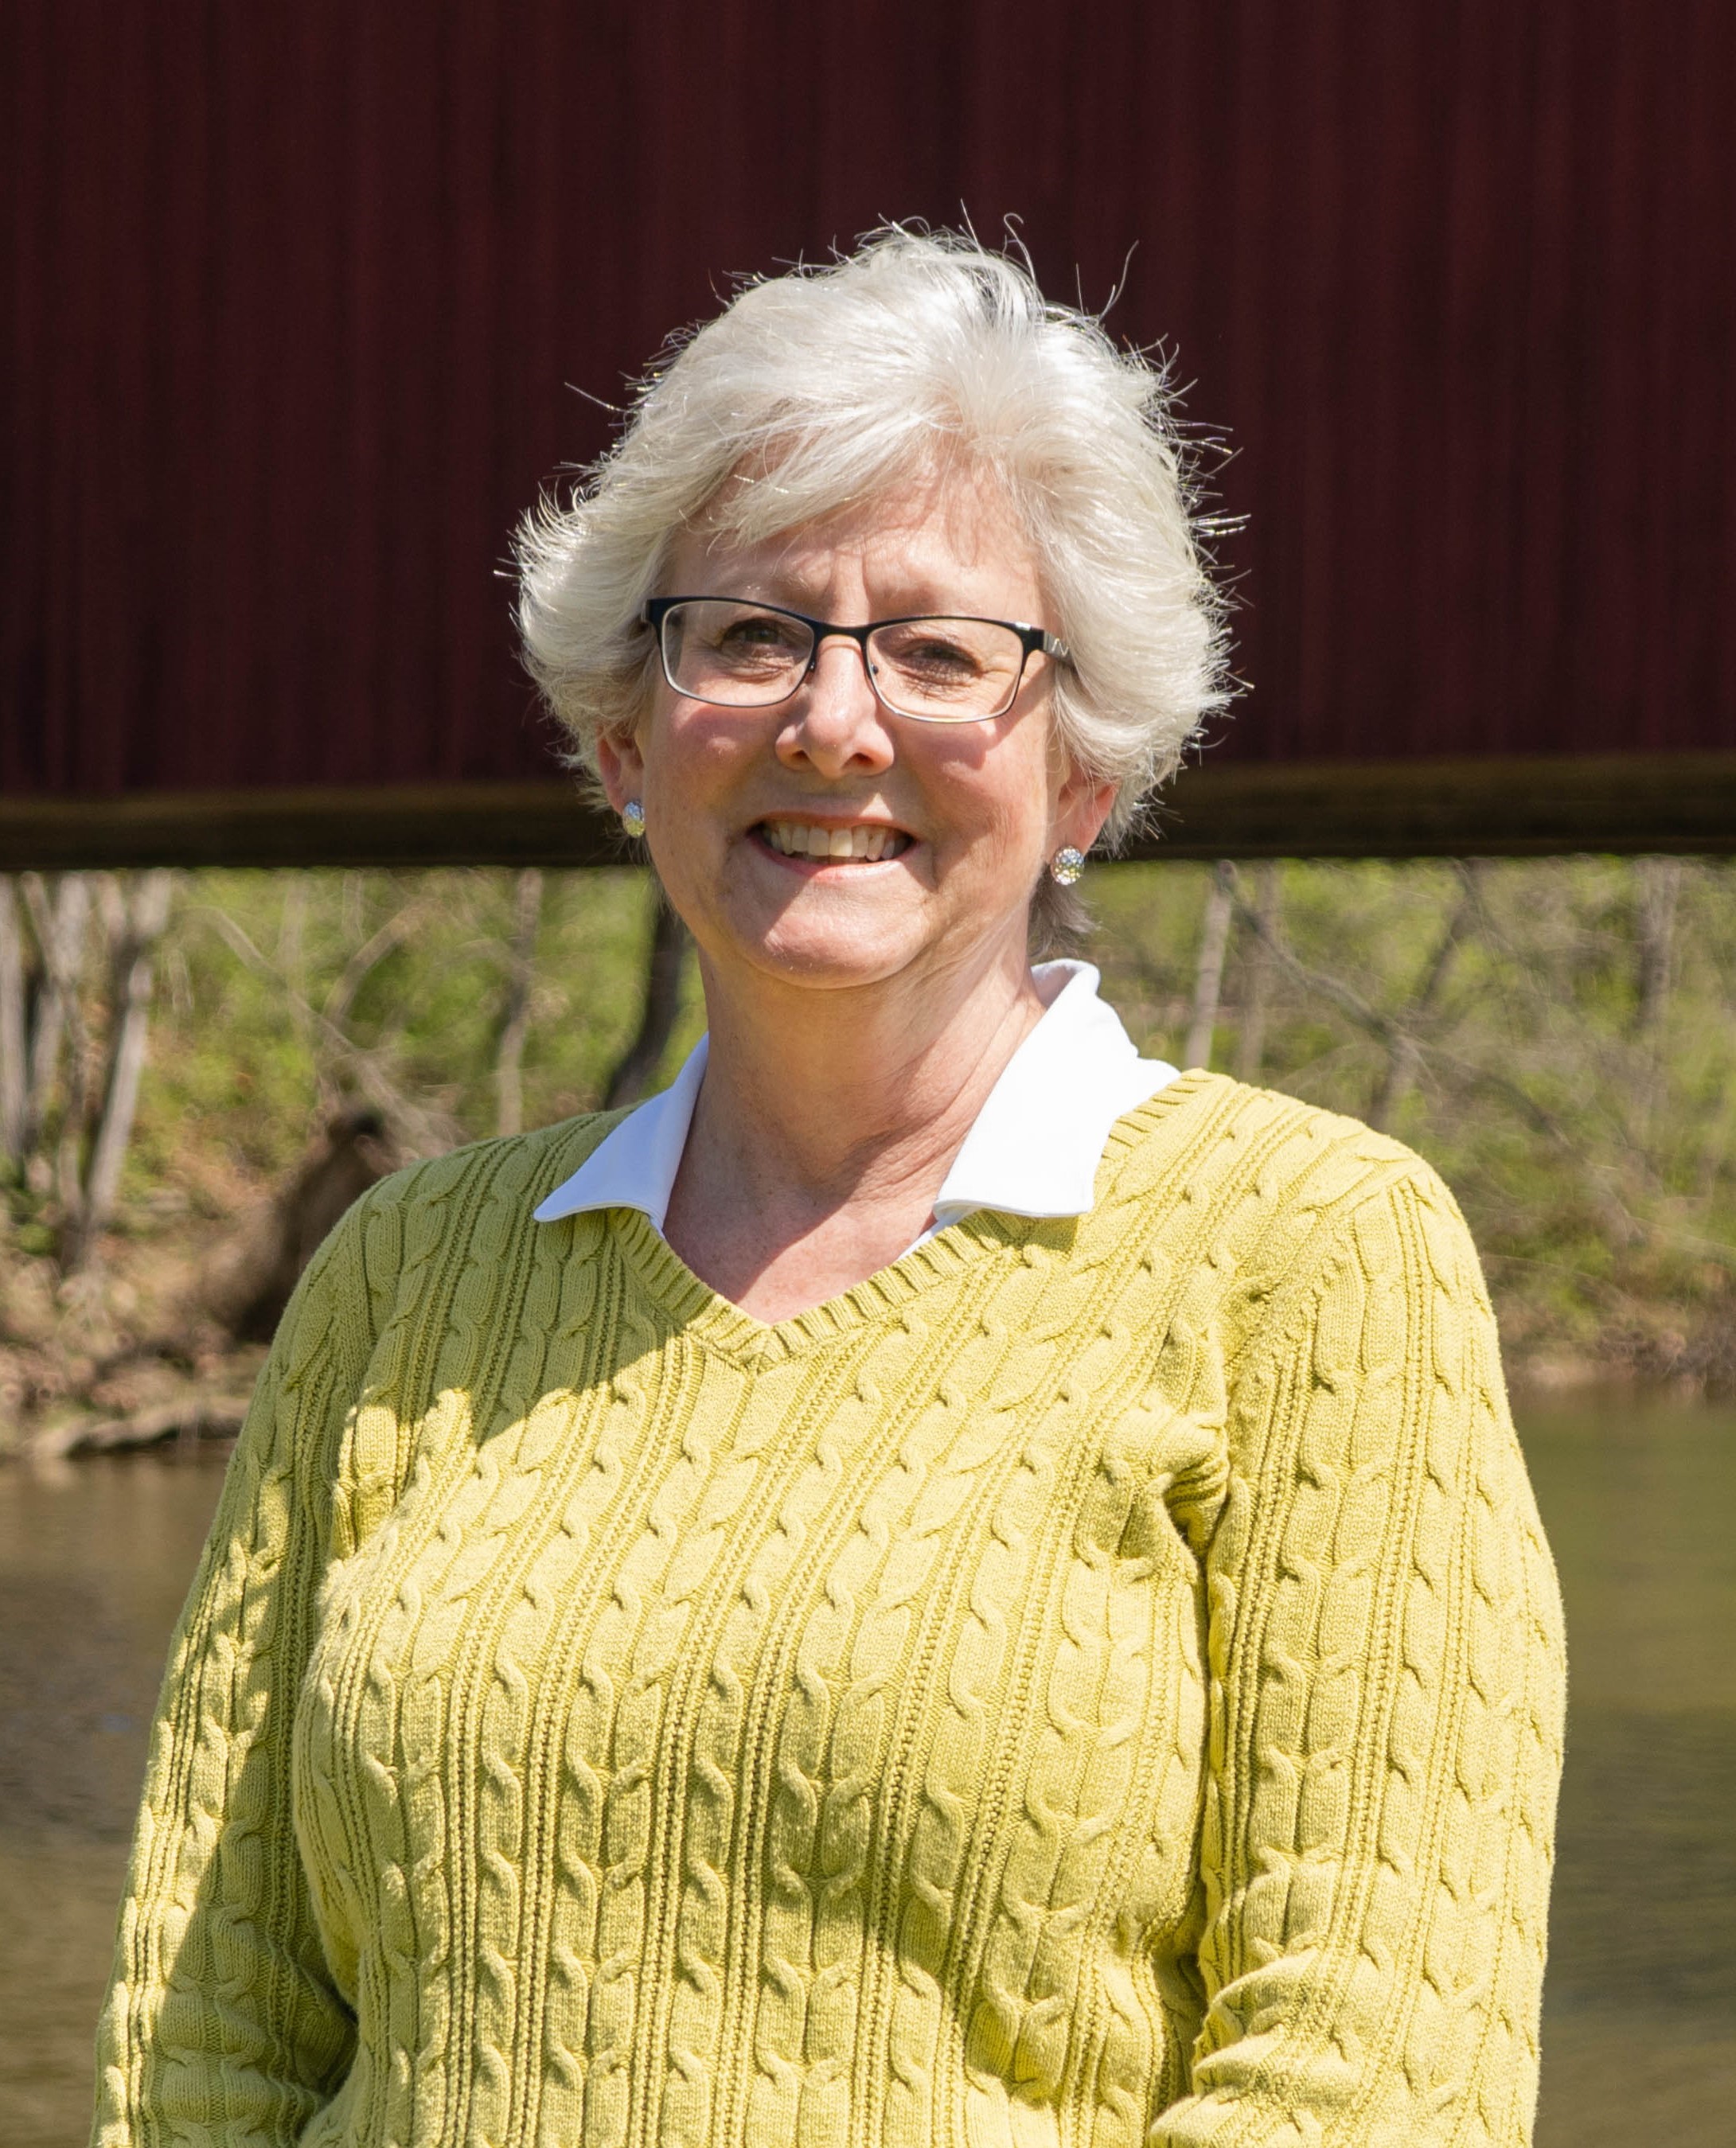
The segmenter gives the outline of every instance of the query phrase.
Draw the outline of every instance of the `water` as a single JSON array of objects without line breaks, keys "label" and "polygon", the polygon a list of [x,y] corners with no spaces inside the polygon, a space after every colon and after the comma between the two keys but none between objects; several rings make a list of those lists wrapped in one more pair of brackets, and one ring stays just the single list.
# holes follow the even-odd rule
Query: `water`
[{"label": "water", "polygon": [[221,1462],[208,1455],[179,1463],[147,1457],[61,1465],[47,1473],[0,1468],[0,2148],[79,2148],[89,2130],[94,2015],[104,1983],[146,1736],[168,1640],[218,1495]]},{"label": "water", "polygon": [[[1654,2139],[1679,2148],[1730,2148],[1736,2092],[1736,1412],[1608,1400],[1524,1414],[1524,1440],[1568,1598],[1573,1695],[1548,1996],[1538,2148],[1623,2148]],[[0,1470],[0,2148],[79,2148],[88,2122],[92,2025],[104,1978],[136,1786],[164,1646],[218,1491],[218,1463],[199,1458],[90,1461],[41,1474]]]}]

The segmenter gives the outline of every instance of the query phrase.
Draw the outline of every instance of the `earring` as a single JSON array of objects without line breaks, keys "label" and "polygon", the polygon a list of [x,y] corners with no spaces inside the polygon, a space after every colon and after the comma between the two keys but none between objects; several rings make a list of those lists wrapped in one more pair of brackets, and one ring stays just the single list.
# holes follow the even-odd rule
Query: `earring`
[{"label": "earring", "polygon": [[644,837],[646,829],[646,819],[644,807],[640,800],[632,800],[625,803],[620,811],[620,821],[625,833],[630,838],[636,840]]},{"label": "earring", "polygon": [[1075,846],[1066,846],[1058,850],[1051,861],[1049,869],[1051,878],[1061,886],[1072,886],[1081,878],[1086,862],[1084,854]]}]

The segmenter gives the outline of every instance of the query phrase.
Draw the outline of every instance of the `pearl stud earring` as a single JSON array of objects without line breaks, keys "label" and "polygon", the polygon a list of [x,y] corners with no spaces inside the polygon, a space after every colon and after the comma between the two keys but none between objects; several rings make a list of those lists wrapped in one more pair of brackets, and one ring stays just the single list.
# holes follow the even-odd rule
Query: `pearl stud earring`
[{"label": "pearl stud earring", "polygon": [[625,803],[620,811],[620,822],[627,837],[636,840],[644,837],[646,829],[646,819],[643,804],[635,799]]},{"label": "pearl stud earring", "polygon": [[1081,878],[1086,862],[1084,854],[1075,846],[1066,846],[1058,850],[1051,861],[1049,869],[1052,879],[1061,886],[1072,886]]}]

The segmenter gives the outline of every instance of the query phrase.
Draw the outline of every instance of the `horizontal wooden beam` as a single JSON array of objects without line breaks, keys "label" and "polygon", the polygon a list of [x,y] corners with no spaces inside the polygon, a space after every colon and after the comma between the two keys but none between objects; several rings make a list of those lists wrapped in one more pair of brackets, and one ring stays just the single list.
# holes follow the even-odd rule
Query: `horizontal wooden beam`
[{"label": "horizontal wooden beam", "polygon": [[154,865],[288,867],[521,864],[581,866],[630,863],[634,849],[569,781],[550,780],[195,792],[141,792],[110,799],[0,800],[0,867],[70,869]]},{"label": "horizontal wooden beam", "polygon": [[1154,818],[1154,831],[1129,854],[1172,857],[1548,856],[1581,852],[1708,854],[1736,851],[1736,750],[1727,753],[1462,759],[1386,762],[1210,763],[1186,769],[1167,790]]},{"label": "horizontal wooden beam", "polygon": [[[1579,851],[1718,853],[1736,851],[1736,752],[1712,754],[1304,764],[1211,761],[1184,770],[1125,855],[1140,858],[1557,855]],[[589,866],[631,862],[635,849],[570,784],[547,781],[180,793],[138,793],[115,798],[0,799],[0,870],[60,870],[167,865],[279,867],[472,865]]]}]

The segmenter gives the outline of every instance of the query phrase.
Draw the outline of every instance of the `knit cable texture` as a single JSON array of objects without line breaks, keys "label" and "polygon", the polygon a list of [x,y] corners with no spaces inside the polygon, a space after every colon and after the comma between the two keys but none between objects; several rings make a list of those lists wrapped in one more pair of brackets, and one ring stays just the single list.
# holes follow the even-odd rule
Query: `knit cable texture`
[{"label": "knit cable texture", "polygon": [[825,1307],[768,1328],[713,1295],[635,1212],[529,1220],[612,1122],[594,1118],[465,1151],[389,1180],[351,1211],[304,1279],[263,1376],[171,1655],[100,2039],[98,2144],[300,2148],[1411,2148],[1528,2141],[1563,1689],[1558,1597],[1503,1395],[1491,1312],[1461,1219],[1438,1180],[1399,1146],[1292,1101],[1196,1074],[1127,1115],[1109,1139],[1094,1211],[1073,1223],[976,1215]]}]

